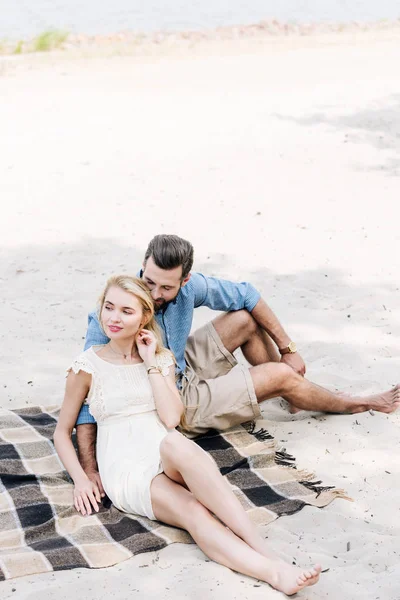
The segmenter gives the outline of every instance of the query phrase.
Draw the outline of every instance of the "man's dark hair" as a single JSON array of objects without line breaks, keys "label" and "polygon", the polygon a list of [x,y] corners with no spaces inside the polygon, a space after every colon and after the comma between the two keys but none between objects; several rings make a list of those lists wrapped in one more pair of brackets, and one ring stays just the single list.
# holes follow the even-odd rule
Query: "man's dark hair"
[{"label": "man's dark hair", "polygon": [[166,270],[170,270],[182,266],[182,280],[188,275],[193,265],[193,257],[194,251],[191,243],[175,235],[160,234],[155,236],[150,242],[146,251],[144,260],[145,264],[150,256],[153,258],[155,264],[160,268]]}]

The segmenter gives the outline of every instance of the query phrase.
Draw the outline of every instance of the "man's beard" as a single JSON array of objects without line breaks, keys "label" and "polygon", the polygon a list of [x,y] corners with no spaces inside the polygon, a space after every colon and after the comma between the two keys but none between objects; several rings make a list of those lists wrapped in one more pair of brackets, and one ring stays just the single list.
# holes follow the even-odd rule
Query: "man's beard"
[{"label": "man's beard", "polygon": [[172,298],[170,300],[166,300],[162,298],[157,299],[153,300],[154,307],[156,312],[160,310],[165,309],[170,303],[174,302],[178,295],[180,291],[182,286],[180,286],[178,291],[176,295]]},{"label": "man's beard", "polygon": [[162,308],[168,304],[168,302],[164,299],[160,298],[162,299],[157,299],[153,301],[155,309],[158,310],[162,309]]}]

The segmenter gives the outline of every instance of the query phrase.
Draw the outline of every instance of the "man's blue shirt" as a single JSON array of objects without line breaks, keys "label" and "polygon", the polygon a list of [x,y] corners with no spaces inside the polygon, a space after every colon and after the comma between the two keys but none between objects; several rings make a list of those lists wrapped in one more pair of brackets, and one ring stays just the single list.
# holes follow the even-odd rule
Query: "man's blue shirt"
[{"label": "man's blue shirt", "polygon": [[[192,273],[188,283],[181,288],[176,298],[166,306],[165,310],[158,311],[155,316],[161,330],[165,347],[169,348],[174,354],[177,364],[176,370],[179,377],[184,371],[186,366],[184,354],[187,340],[191,331],[194,309],[203,306],[215,310],[227,312],[245,309],[251,312],[260,299],[260,293],[248,282],[236,283],[212,277],[208,277],[198,273]],[[88,326],[84,350],[92,346],[105,344],[110,340],[101,329],[96,313],[92,311],[88,318]],[[95,423],[94,418],[89,414],[88,405],[84,404],[78,416],[77,425],[87,423]]]}]

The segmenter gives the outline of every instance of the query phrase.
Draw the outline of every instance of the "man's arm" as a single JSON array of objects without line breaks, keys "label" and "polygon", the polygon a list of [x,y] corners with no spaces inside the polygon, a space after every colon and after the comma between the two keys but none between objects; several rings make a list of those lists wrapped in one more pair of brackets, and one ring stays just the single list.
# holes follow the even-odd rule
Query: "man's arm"
[{"label": "man's arm", "polygon": [[96,449],[97,427],[96,423],[84,423],[76,426],[76,434],[78,449],[78,457],[81,465],[86,474],[93,483],[96,483],[102,496],[105,495],[98,469],[96,458]]},{"label": "man's arm", "polygon": [[[103,497],[104,492],[98,471],[98,467],[96,459],[96,448],[97,426],[96,421],[90,413],[88,405],[84,404],[79,413],[76,424],[76,435],[78,450],[78,455],[80,463],[90,480],[97,484]],[[109,339],[103,332],[95,312],[89,314],[88,321],[88,327],[85,340],[85,350],[95,345],[99,345],[107,343]]]},{"label": "man's arm", "polygon": [[[291,340],[276,316],[263,299],[261,297],[251,312],[254,319],[263,330],[270,336],[279,349],[287,348]],[[302,358],[298,352],[292,354],[288,353],[281,356],[281,361],[292,367],[299,374],[304,375],[306,370],[305,364]]]},{"label": "man's arm", "polygon": [[208,277],[198,273],[192,273],[189,283],[193,288],[194,294],[194,307],[206,306],[211,309],[227,312],[246,309],[251,312],[261,297],[259,292],[255,289],[253,285],[247,282],[243,282],[239,283],[213,277]]},{"label": "man's arm", "polygon": [[[194,287],[195,307],[206,306],[212,309],[228,312],[246,309],[250,313],[258,324],[271,338],[280,350],[287,347],[291,340],[276,316],[252,284],[245,282],[237,283],[212,277],[208,277],[198,273],[193,273],[190,281]],[[281,357],[281,361],[287,364],[300,374],[304,375],[306,370],[304,362],[299,353],[285,354]]]}]

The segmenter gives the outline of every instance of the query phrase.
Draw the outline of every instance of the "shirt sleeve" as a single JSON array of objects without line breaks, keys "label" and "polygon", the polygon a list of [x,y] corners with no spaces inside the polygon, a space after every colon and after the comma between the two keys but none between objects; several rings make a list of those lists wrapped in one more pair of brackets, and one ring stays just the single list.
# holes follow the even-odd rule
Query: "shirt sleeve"
[{"label": "shirt sleeve", "polygon": [[89,405],[87,404],[83,404],[77,418],[76,425],[77,426],[83,424],[96,424],[96,421],[89,411]]},{"label": "shirt sleeve", "polygon": [[88,326],[86,334],[84,350],[86,350],[95,345],[100,345],[108,343],[109,339],[102,330],[96,314],[95,312],[91,312],[88,317]]},{"label": "shirt sleeve", "polygon": [[194,288],[194,297],[195,307],[206,306],[214,310],[218,310],[227,312],[245,309],[251,312],[254,308],[260,299],[260,293],[255,289],[253,285],[247,282],[237,283],[212,277],[208,277],[198,273],[193,273],[191,278]]}]

